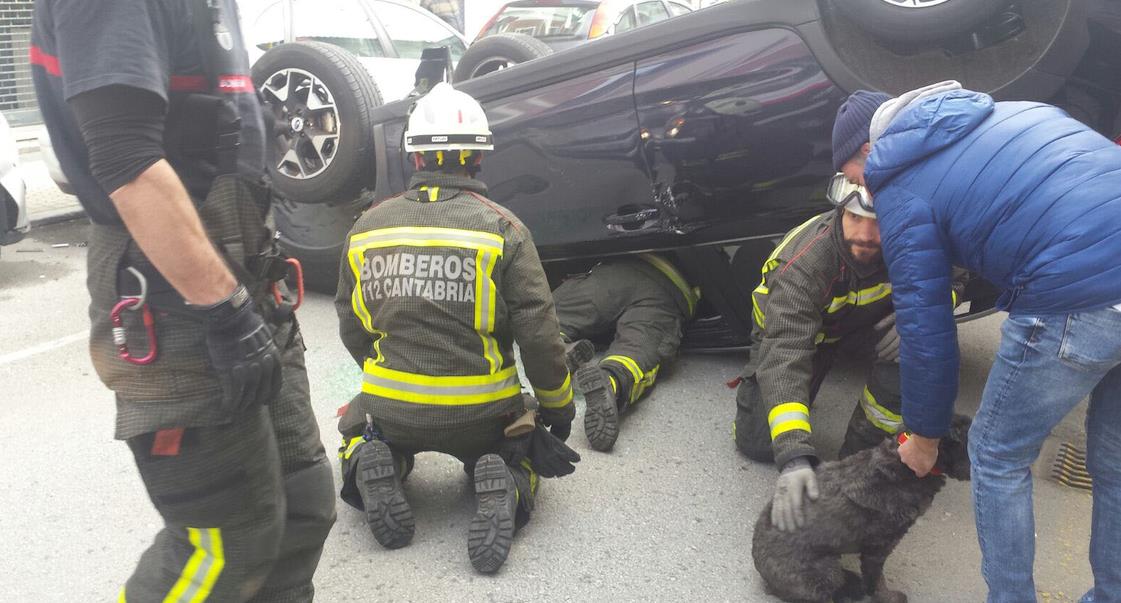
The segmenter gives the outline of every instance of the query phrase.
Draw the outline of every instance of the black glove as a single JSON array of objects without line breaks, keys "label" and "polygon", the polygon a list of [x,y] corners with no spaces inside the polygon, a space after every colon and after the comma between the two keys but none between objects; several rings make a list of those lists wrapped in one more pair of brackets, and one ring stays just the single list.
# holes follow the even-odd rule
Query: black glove
[{"label": "black glove", "polygon": [[269,403],[278,393],[281,385],[280,353],[273,339],[272,330],[255,310],[255,306],[245,287],[239,284],[230,297],[216,304],[202,308],[208,355],[212,366],[218,375],[223,392],[222,408],[230,414],[240,413],[256,405]]},{"label": "black glove", "polygon": [[575,417],[575,407],[574,403],[570,402],[564,406],[557,408],[549,408],[542,406],[539,407],[537,413],[543,424],[550,427],[551,433],[562,441],[566,441],[571,433],[571,424]]},{"label": "black glove", "polygon": [[519,436],[513,437],[505,437],[498,445],[497,452],[507,466],[517,466],[524,459],[528,456],[532,438],[535,432],[530,432]]},{"label": "black glove", "polygon": [[529,446],[528,457],[535,472],[542,477],[547,478],[558,477],[570,474],[575,470],[574,463],[580,462],[580,456],[560,439],[543,426],[539,424],[531,435]]}]

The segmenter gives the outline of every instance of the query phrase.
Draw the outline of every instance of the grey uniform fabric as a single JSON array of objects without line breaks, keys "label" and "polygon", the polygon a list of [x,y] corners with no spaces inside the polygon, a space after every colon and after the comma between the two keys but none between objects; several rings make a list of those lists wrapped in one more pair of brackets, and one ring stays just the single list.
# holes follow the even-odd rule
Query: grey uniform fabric
[{"label": "grey uniform fabric", "polygon": [[[599,365],[610,373],[617,385],[616,398],[621,405],[636,402],[642,392],[633,389],[638,379],[642,391],[653,384],[659,368],[676,356],[684,324],[691,316],[692,306],[685,294],[668,277],[647,261],[632,258],[610,259],[597,265],[588,272],[570,277],[552,292],[562,334],[567,340],[596,339],[610,335],[613,339]],[[641,373],[636,376],[625,359],[632,359]]]},{"label": "grey uniform fabric", "polygon": [[[408,192],[376,204],[360,217],[348,236],[348,251],[341,261],[339,285],[335,301],[342,341],[364,372],[363,390],[348,406],[338,424],[343,438],[343,498],[353,486],[347,468],[370,418],[377,437],[385,441],[397,457],[407,457],[423,450],[453,454],[471,468],[479,456],[500,450],[504,427],[524,412],[525,404],[517,378],[513,342],[519,345],[523,367],[542,406],[561,408],[573,405],[571,383],[548,284],[529,231],[511,212],[487,199],[484,183],[465,176],[422,172],[414,175]],[[530,510],[537,479],[528,463],[511,464],[523,511]]]},{"label": "grey uniform fabric", "polygon": [[[762,281],[753,293],[755,343],[737,393],[737,413],[734,425],[734,438],[739,449],[756,460],[773,461],[780,467],[795,457],[806,456],[816,461],[817,454],[811,443],[808,410],[842,343],[860,357],[874,361],[872,326],[892,312],[890,283],[883,262],[868,267],[853,260],[843,241],[840,209],[816,216],[788,234],[764,264]],[[871,395],[878,407],[897,417],[900,407],[897,363],[876,363],[871,369],[864,396]],[[861,427],[850,427],[846,442],[849,448],[874,445],[883,436]],[[853,423],[861,423],[868,404],[859,404]]]},{"label": "grey uniform fabric", "polygon": [[[230,417],[219,412],[220,385],[208,365],[201,322],[186,309],[176,294],[153,283],[148,296],[154,313],[159,355],[154,363],[138,367],[117,358],[108,313],[122,292],[118,283],[123,266],[155,271],[122,226],[94,225],[89,250],[91,357],[100,378],[117,394],[116,438],[127,440],[153,503],[166,524],[142,557],[125,588],[126,600],[163,600],[190,571],[190,558],[215,558],[214,538],[196,535],[215,530],[224,548],[211,590],[213,600],[312,601],[312,580],[325,540],[335,519],[333,479],[311,406],[302,336],[294,319],[274,323],[274,338],[282,352],[282,388],[266,411]],[[221,177],[199,211],[209,235],[231,262],[246,263],[272,243],[259,206],[265,190],[236,177]],[[156,431],[184,428],[180,453],[172,457],[151,454]],[[126,337],[135,354],[145,352],[145,331],[136,313],[125,312]],[[246,283],[266,318],[272,317],[277,306],[263,281],[249,279]],[[196,568],[192,583],[205,581]]]}]

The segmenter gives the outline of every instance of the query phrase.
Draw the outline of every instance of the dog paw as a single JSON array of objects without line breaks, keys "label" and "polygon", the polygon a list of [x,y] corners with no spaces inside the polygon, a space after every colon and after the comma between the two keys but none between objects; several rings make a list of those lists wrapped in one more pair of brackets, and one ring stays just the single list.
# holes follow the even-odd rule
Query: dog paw
[{"label": "dog paw", "polygon": [[907,603],[908,600],[906,595],[902,592],[885,589],[880,589],[875,592],[872,598],[873,603]]}]

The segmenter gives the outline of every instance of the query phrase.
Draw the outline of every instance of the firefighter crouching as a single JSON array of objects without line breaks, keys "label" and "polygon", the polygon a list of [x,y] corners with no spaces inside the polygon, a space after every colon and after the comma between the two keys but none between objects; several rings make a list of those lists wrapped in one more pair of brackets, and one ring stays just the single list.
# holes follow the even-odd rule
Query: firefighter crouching
[{"label": "firefighter crouching", "polygon": [[442,82],[418,100],[409,118],[405,147],[417,169],[407,192],[367,209],[349,233],[335,302],[343,342],[363,371],[362,392],[346,407],[338,427],[344,439],[340,454],[344,480],[342,500],[365,510],[370,528],[378,542],[389,549],[407,545],[415,530],[413,515],[401,487],[419,451],[436,451],[458,457],[474,480],[478,509],[468,531],[468,554],[476,570],[487,573],[497,571],[509,553],[515,529],[528,519],[540,475],[558,475],[535,466],[533,449],[544,445],[568,449],[541,427],[531,437],[509,438],[503,431],[527,414],[511,344],[518,342],[524,367],[539,402],[538,418],[562,439],[567,438],[574,417],[573,392],[549,287],[529,231],[511,212],[486,198],[486,185],[472,177],[478,172],[483,151],[494,149],[483,108],[471,97]]}]

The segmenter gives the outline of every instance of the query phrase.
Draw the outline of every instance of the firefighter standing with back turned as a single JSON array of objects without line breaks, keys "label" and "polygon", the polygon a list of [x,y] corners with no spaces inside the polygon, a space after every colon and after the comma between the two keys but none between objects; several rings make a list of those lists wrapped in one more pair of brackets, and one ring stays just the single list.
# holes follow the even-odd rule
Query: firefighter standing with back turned
[{"label": "firefighter standing with back turned", "polygon": [[282,298],[287,262],[276,252],[266,217],[271,201],[265,178],[265,130],[232,0],[38,0],[35,5],[31,58],[40,107],[62,166],[92,222],[88,255],[92,361],[102,381],[117,394],[116,437],[128,442],[146,489],[164,524],[119,594],[117,601],[312,601],[312,577],[335,516],[332,478],[310,403],[302,340],[290,303]]},{"label": "firefighter standing with back turned", "polygon": [[365,510],[370,528],[378,542],[389,549],[406,546],[414,534],[414,518],[400,485],[412,468],[414,453],[434,450],[458,457],[473,476],[478,508],[468,532],[468,554],[475,568],[484,573],[496,572],[508,556],[516,526],[528,519],[539,477],[525,455],[501,456],[507,442],[503,430],[526,412],[511,344],[518,342],[524,367],[539,402],[539,417],[561,439],[567,438],[574,417],[573,392],[548,284],[529,231],[511,212],[485,198],[486,186],[475,178],[483,152],[494,148],[485,114],[477,101],[441,82],[417,102],[409,118],[405,146],[417,169],[407,192],[379,203],[364,213],[349,233],[335,302],[343,342],[363,371],[362,392],[349,404],[340,421],[344,501]]}]

